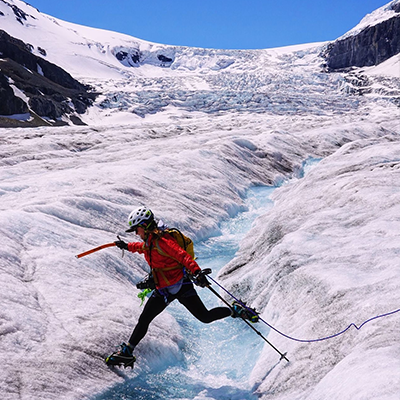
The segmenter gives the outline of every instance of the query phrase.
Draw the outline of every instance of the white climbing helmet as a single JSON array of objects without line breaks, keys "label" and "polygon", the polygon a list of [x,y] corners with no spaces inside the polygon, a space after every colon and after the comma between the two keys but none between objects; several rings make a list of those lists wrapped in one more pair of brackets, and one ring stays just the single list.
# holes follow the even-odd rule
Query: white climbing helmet
[{"label": "white climbing helmet", "polygon": [[141,207],[131,212],[128,218],[128,222],[129,228],[125,231],[127,232],[131,232],[135,231],[138,226],[141,226],[145,228],[148,228],[150,224],[154,221],[154,215],[152,211],[148,208],[144,206]]}]

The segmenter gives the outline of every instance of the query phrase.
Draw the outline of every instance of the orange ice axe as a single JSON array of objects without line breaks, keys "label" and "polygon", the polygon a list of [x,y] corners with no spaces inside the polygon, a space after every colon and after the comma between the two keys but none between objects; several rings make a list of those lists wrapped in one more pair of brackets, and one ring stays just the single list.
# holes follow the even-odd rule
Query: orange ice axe
[{"label": "orange ice axe", "polygon": [[104,244],[92,249],[85,252],[79,254],[74,257],[79,258],[80,258],[88,255],[103,249],[106,248],[115,246],[117,245],[113,242],[111,243]]}]

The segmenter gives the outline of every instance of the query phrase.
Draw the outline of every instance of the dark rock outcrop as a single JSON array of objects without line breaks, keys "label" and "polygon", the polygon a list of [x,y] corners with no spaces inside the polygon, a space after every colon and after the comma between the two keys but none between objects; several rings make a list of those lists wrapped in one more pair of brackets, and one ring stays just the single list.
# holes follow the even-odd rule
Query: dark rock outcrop
[{"label": "dark rock outcrop", "polygon": [[138,51],[133,51],[130,53],[121,50],[115,54],[115,57],[120,61],[126,64],[127,65],[132,65],[130,66],[137,64],[141,61],[142,54],[137,50]]},{"label": "dark rock outcrop", "polygon": [[399,3],[393,4],[391,7],[392,10],[398,13],[400,13],[400,1]]},{"label": "dark rock outcrop", "polygon": [[27,105],[21,98],[15,96],[13,90],[10,86],[8,80],[4,75],[0,73],[0,115],[24,114],[29,112]]},{"label": "dark rock outcrop", "polygon": [[163,63],[170,63],[174,60],[173,59],[160,54],[160,55],[157,56],[158,60],[159,60]]},{"label": "dark rock outcrop", "polygon": [[[345,38],[331,43],[328,47],[326,53],[327,66],[329,70],[335,70],[346,69],[352,67],[361,67],[377,65],[399,53],[400,53],[400,14],[375,25],[367,27],[357,34]],[[392,6],[395,12],[400,12],[400,2]]]},{"label": "dark rock outcrop", "polygon": [[[12,37],[5,32],[0,30],[0,52],[1,56],[0,65],[0,115],[3,117],[0,122],[0,126],[8,125],[4,117],[30,112],[44,118],[43,124],[49,124],[49,119],[51,124],[59,124],[62,116],[75,115],[73,121],[79,120],[78,114],[83,114],[93,102],[96,96],[88,86],[82,84],[61,68],[32,53],[32,46]],[[29,101],[28,106],[20,97],[16,95],[11,85],[20,90]],[[45,54],[45,49],[37,49],[41,54]],[[36,124],[41,118],[36,118]],[[12,126],[17,125],[14,120]],[[21,126],[26,126],[25,121]]]}]

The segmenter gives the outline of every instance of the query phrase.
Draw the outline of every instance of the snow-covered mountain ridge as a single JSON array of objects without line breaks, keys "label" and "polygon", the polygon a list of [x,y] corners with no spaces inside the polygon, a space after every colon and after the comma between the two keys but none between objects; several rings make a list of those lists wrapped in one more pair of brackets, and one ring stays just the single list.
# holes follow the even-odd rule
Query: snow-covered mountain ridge
[{"label": "snow-covered mountain ridge", "polygon": [[[194,112],[216,113],[235,112],[279,113],[283,115],[307,112],[318,113],[321,107],[313,107],[322,101],[324,109],[331,112],[353,110],[361,99],[343,95],[343,91],[359,93],[357,86],[363,81],[363,94],[367,91],[379,99],[388,95],[394,97],[393,89],[398,87],[397,76],[363,79],[348,79],[347,74],[326,74],[324,67],[327,44],[304,45],[278,49],[254,50],[225,50],[192,48],[162,45],[148,42],[118,33],[89,28],[65,22],[46,15],[19,0],[0,0],[0,6],[2,27],[8,34],[30,44],[33,53],[59,66],[83,83],[88,84],[98,93],[102,93],[93,108],[78,117],[88,124],[113,124],[115,120],[134,121],[141,117],[168,111],[170,108],[183,114]],[[379,13],[379,19],[391,18],[392,10],[385,10]]]},{"label": "snow-covered mountain ridge", "polygon": [[373,12],[367,15],[352,29],[339,38],[337,39],[341,40],[346,38],[350,36],[355,36],[363,30],[367,28],[372,27],[382,22],[397,16],[400,12],[400,0],[394,0],[379,8]]}]

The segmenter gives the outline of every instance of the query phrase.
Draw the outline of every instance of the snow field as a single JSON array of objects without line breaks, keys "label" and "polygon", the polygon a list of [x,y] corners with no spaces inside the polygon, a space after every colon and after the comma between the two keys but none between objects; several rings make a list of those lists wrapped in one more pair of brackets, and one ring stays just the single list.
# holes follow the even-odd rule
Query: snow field
[{"label": "snow field", "polygon": [[[377,139],[363,139],[346,145],[319,163],[304,179],[292,182],[275,191],[273,198],[275,204],[271,212],[259,218],[251,233],[244,242],[241,254],[220,272],[224,283],[238,291],[242,287],[252,287],[252,291],[242,290],[256,307],[263,310],[262,317],[282,332],[297,339],[315,339],[329,336],[345,329],[352,322],[358,325],[374,316],[399,309],[399,244],[400,187],[399,136],[395,134]],[[277,364],[277,354],[267,345],[251,377],[262,399],[340,399],[370,399],[381,398],[394,399],[399,392],[400,382],[397,372],[399,365],[399,313],[367,323],[359,332],[354,327],[340,337],[316,343],[300,343],[288,340],[272,330],[268,338],[282,351],[287,351],[290,362]]]},{"label": "snow field", "polygon": [[[307,130],[305,121],[298,121],[299,133],[262,131],[263,120],[234,119],[200,120],[199,126],[192,120],[178,125],[160,124],[147,127],[73,128],[2,131],[1,196],[0,230],[3,240],[0,262],[3,287],[1,339],[5,363],[0,376],[3,399],[36,397],[39,392],[42,398],[85,398],[96,387],[100,391],[120,378],[103,366],[102,357],[128,336],[141,310],[134,285],[147,271],[143,258],[129,254],[123,258],[116,248],[107,249],[79,260],[74,255],[95,246],[115,240],[117,233],[123,235],[126,219],[132,208],[146,203],[169,224],[180,228],[199,240],[219,232],[219,222],[232,216],[243,207],[242,196],[250,185],[283,182],[290,172],[296,176],[308,155],[324,156],[335,151],[342,143],[362,137],[361,142],[346,145],[334,155],[321,162],[303,181],[285,186],[277,192],[273,211],[257,221],[234,266],[245,260],[248,266],[231,273],[235,292],[264,311],[263,318],[278,326],[282,320],[285,333],[308,338],[332,333],[333,329],[351,323],[365,300],[364,269],[373,267],[375,274],[368,277],[371,306],[363,309],[360,320],[391,308],[375,286],[391,292],[397,284],[393,258],[386,255],[396,251],[393,211],[388,205],[390,188],[393,208],[397,199],[391,179],[396,172],[397,136],[387,129],[394,123],[381,114],[367,122]],[[134,374],[180,357],[180,348],[186,342],[180,328],[166,311],[155,321],[138,354],[139,361]],[[288,350],[296,370],[284,368],[275,381],[282,392],[292,393],[289,379],[298,379],[298,367],[317,376],[311,381],[305,375],[298,390],[302,394],[323,378],[339,359],[350,352],[347,338],[338,348],[344,347],[337,359],[328,355],[335,350],[323,343],[318,348],[325,349],[322,373],[306,363],[310,353],[307,346],[292,343],[272,333],[271,339],[280,349]],[[252,377],[260,393],[268,393],[271,382],[278,370],[271,368],[277,361],[272,349],[266,348]],[[343,304],[336,304],[336,285],[344,285],[347,314],[341,315]],[[374,252],[373,264],[368,260],[369,244],[383,245],[390,242],[379,252]],[[350,278],[345,263],[354,264],[355,259],[363,263],[354,265]],[[345,248],[332,252],[332,239]],[[347,232],[349,220],[354,220],[349,238],[341,232]],[[364,229],[368,242],[361,242],[360,229]],[[377,137],[375,145],[366,146],[369,137]],[[384,183],[382,196],[373,189]],[[354,285],[359,301],[350,295]],[[355,192],[353,180],[359,185],[366,183]],[[385,234],[378,243],[377,230]],[[390,328],[393,317],[384,321]],[[253,258],[262,270],[255,268]],[[261,383],[270,369],[272,373]],[[306,299],[311,305],[304,309]],[[377,330],[383,329],[380,320]]]}]

